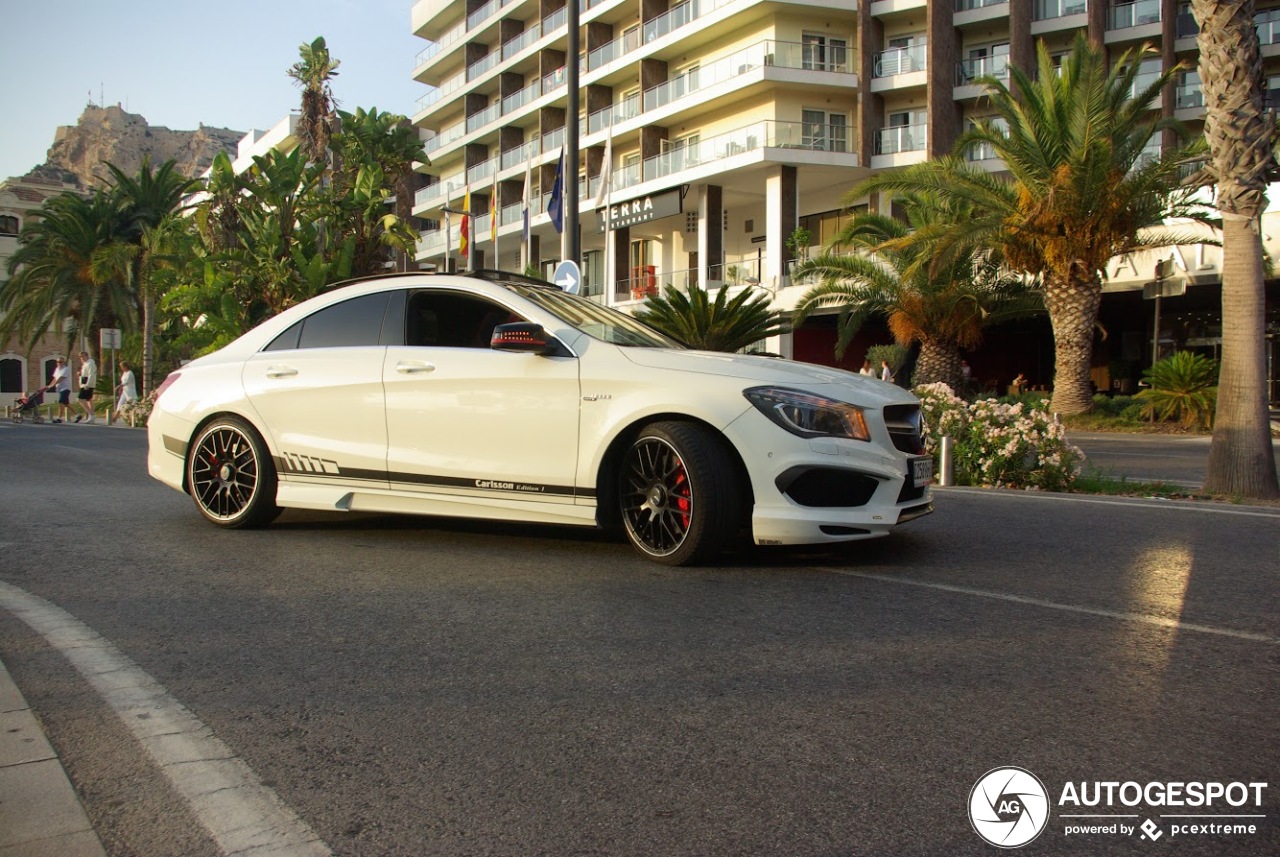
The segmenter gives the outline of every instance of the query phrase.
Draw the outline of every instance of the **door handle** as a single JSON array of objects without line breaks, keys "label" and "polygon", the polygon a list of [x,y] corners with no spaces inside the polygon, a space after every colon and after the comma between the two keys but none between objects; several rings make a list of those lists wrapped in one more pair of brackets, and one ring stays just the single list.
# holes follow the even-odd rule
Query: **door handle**
[{"label": "door handle", "polygon": [[432,364],[420,361],[399,361],[396,366],[396,371],[401,374],[412,374],[430,372],[434,371],[436,367]]},{"label": "door handle", "polygon": [[296,376],[298,372],[297,368],[285,366],[271,366],[265,371],[268,378],[283,378]]}]

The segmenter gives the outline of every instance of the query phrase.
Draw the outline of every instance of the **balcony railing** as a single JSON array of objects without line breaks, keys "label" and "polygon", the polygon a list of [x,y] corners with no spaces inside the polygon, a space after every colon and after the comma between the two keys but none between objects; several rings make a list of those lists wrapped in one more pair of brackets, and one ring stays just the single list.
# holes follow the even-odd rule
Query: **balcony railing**
[{"label": "balcony railing", "polygon": [[587,54],[586,68],[592,70],[615,60],[647,43],[654,41],[710,13],[735,0],[686,0],[663,13],[644,22],[640,28],[630,31]]},{"label": "balcony railing", "polygon": [[1204,107],[1203,91],[1200,82],[1177,85],[1175,91],[1175,103],[1177,109],[1198,109]]},{"label": "balcony railing", "polygon": [[1039,21],[1054,19],[1074,15],[1084,14],[1087,10],[1086,0],[1036,0],[1034,11],[1034,20]]},{"label": "balcony railing", "polygon": [[997,5],[1006,5],[1010,0],[956,0],[955,11],[959,12],[970,11]]},{"label": "balcony railing", "polygon": [[1268,45],[1280,43],[1280,9],[1270,9],[1256,14],[1254,19],[1260,45]]},{"label": "balcony railing", "polygon": [[974,162],[997,159],[998,156],[994,147],[990,142],[983,142],[981,143],[971,144],[965,152],[965,158],[969,161]]},{"label": "balcony railing", "polygon": [[1001,54],[984,57],[979,57],[962,60],[957,64],[957,72],[956,85],[968,85],[982,77],[1007,78],[1009,58],[1007,54]]},{"label": "balcony railing", "polygon": [[737,77],[770,66],[846,73],[850,71],[847,53],[839,50],[839,56],[832,56],[833,49],[828,47],[826,58],[818,59],[813,54],[813,45],[766,40],[711,63],[688,71],[670,80],[644,91],[643,96],[634,96],[590,115],[588,127],[591,134],[639,115],[641,110],[650,111]]},{"label": "balcony railing", "polygon": [[877,78],[886,77],[925,70],[927,66],[927,44],[923,41],[910,47],[900,48],[893,48],[876,54],[875,58],[873,76]]},{"label": "balcony railing", "polygon": [[1158,23],[1162,20],[1161,11],[1161,0],[1136,0],[1136,2],[1125,3],[1116,5],[1109,10],[1108,29],[1117,30]]},{"label": "balcony railing", "polygon": [[612,188],[616,191],[647,181],[664,178],[689,168],[767,148],[783,148],[844,153],[853,151],[848,140],[849,126],[764,120],[684,146],[673,148],[645,160],[642,165],[629,165],[614,172]]},{"label": "balcony railing", "polygon": [[915,151],[922,151],[926,148],[927,138],[927,124],[917,124],[915,125],[899,126],[883,129],[877,133],[877,155],[887,155]]}]

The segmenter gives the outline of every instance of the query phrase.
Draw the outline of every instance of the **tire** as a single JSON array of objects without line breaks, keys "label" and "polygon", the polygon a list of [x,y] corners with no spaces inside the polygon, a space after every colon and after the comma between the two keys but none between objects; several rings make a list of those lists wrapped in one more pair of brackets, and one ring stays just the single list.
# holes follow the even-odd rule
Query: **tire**
[{"label": "tire", "polygon": [[263,441],[254,428],[240,418],[227,416],[215,419],[200,430],[189,449],[186,466],[188,488],[197,508],[205,519],[218,526],[228,528],[252,528],[268,524],[280,514],[281,509],[275,504],[277,480],[274,464]]},{"label": "tire", "polygon": [[659,564],[679,566],[701,563],[723,551],[735,534],[741,519],[743,488],[739,468],[721,440],[706,428],[691,423],[659,422],[644,428],[623,455],[619,477],[618,503],[627,539],[642,556]]}]

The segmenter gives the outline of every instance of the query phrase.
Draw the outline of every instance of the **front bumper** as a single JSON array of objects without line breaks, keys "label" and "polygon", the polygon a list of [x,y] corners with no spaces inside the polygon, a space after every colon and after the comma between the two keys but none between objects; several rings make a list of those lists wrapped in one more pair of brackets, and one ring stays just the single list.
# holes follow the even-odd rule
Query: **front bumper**
[{"label": "front bumper", "polygon": [[887,535],[895,526],[933,512],[933,495],[928,485],[916,486],[912,471],[913,456],[894,448],[887,436],[867,441],[826,438],[807,439],[788,434],[757,413],[749,412],[729,426],[726,434],[739,450],[768,450],[745,462],[753,488],[752,539],[759,545],[831,544]]}]

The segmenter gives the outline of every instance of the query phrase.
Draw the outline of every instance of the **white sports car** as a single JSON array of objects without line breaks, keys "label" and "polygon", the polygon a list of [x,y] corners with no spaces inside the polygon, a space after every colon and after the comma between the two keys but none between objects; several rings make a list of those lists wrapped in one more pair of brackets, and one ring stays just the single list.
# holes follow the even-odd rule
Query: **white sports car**
[{"label": "white sports car", "polygon": [[290,308],[217,352],[189,363],[165,379],[149,423],[148,472],[163,483],[190,494],[203,517],[223,527],[261,526],[287,508],[417,514],[622,528],[641,555],[660,563],[680,566],[710,559],[742,532],[761,545],[833,543],[885,535],[894,525],[931,512],[932,458],[922,454],[918,400],[894,385],[843,371],[769,357],[692,351],[626,315],[536,280],[499,272],[462,275],[420,274],[384,276],[347,285]]}]

